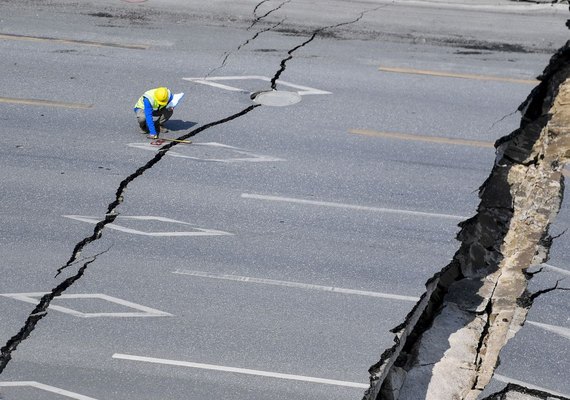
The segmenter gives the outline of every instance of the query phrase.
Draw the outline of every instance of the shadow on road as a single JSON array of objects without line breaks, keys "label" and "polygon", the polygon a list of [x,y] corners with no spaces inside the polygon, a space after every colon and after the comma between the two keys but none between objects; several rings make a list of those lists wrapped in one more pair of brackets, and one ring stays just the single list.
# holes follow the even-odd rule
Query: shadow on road
[{"label": "shadow on road", "polygon": [[165,125],[169,130],[173,131],[177,131],[189,129],[198,124],[196,123],[198,122],[188,121],[178,120],[174,120],[170,119]]}]

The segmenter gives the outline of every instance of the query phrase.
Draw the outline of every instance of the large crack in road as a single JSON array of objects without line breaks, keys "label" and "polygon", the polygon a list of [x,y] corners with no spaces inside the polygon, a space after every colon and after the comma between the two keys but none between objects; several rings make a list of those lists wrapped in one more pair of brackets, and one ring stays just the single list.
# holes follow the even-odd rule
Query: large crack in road
[{"label": "large crack in road", "polygon": [[[570,159],[570,42],[567,42],[552,58],[540,78],[540,83],[519,108],[522,114],[520,128],[495,142],[496,160],[490,175],[479,190],[480,203],[475,216],[461,223],[457,238],[461,243],[451,263],[427,282],[426,291],[401,325],[393,329],[395,344],[383,353],[379,362],[370,368],[370,387],[365,394],[364,400],[476,400],[489,382],[498,363],[500,351],[522,326],[534,299],[551,291],[565,288],[554,287],[531,294],[527,290],[528,280],[533,277],[526,270],[547,261],[552,239],[548,231],[561,206],[564,189],[563,168]],[[526,394],[525,399],[563,398],[517,386],[512,386],[487,399],[515,399],[518,392]]]},{"label": "large crack in road", "polygon": [[[452,262],[426,283],[426,292],[408,315],[404,323],[392,330],[396,334],[394,346],[384,352],[379,362],[370,368],[371,386],[364,396],[365,400],[409,400],[422,398],[432,400],[476,399],[491,379],[502,348],[524,323],[529,309],[537,297],[558,289],[558,285],[535,293],[528,293],[527,284],[532,275],[525,272],[528,268],[546,262],[552,240],[547,230],[561,207],[564,180],[561,172],[570,157],[570,44],[566,44],[553,58],[540,78],[541,82],[519,109],[523,114],[520,129],[497,141],[497,157],[492,172],[480,189],[481,202],[474,217],[460,224],[462,229],[458,235],[461,245]],[[129,184],[155,166],[178,142],[170,142],[158,150],[155,156],[120,183],[103,219],[96,224],[92,234],[76,244],[67,263],[58,269],[56,277],[69,267],[82,263],[80,268],[42,297],[21,328],[0,351],[0,374],[5,370],[18,346],[30,336],[41,319],[46,316],[51,302],[83,277],[87,269],[103,252],[83,260],[79,259],[86,246],[101,238],[105,227],[115,221]],[[353,20],[316,29],[308,34],[309,38],[287,52],[271,81],[271,90],[277,90],[278,80],[296,51],[304,47],[325,31],[357,22],[377,8],[363,12]],[[509,384],[504,390],[491,396],[485,400],[518,399],[517,395],[524,394],[530,399],[564,398],[537,390]],[[244,116],[261,105],[255,104],[223,119],[204,125],[177,138],[181,142],[208,129]],[[258,32],[231,53],[225,53],[222,64],[207,75],[224,67],[230,55],[257,38],[261,33],[276,30],[282,21]],[[291,1],[284,1],[264,15],[257,15],[258,8],[269,0],[264,0],[256,5],[250,28]]]},{"label": "large crack in road", "polygon": [[[117,209],[124,200],[124,195],[127,188],[134,180],[142,176],[144,172],[152,168],[166,155],[169,150],[180,143],[173,141],[161,147],[154,157],[122,181],[116,191],[114,200],[108,206],[105,218],[97,223],[91,235],[83,239],[76,244],[68,261],[61,267],[57,271],[56,277],[66,269],[75,264],[85,247],[101,238],[105,227],[114,222],[119,215]],[[83,276],[88,266],[97,259],[97,255],[90,258],[75,274],[66,279],[41,298],[35,309],[31,312],[20,331],[10,339],[0,350],[0,374],[2,373],[12,358],[12,354],[23,341],[27,339],[36,327],[37,323],[47,315],[47,310],[53,300],[67,290]],[[202,126],[191,131],[179,137],[178,141],[182,141],[212,127],[226,123],[247,114],[260,106],[256,104],[248,107],[230,116]]]},{"label": "large crack in road", "polygon": [[[90,244],[100,239],[106,226],[114,222],[119,215],[117,209],[124,202],[126,190],[131,183],[162,160],[169,150],[190,138],[210,128],[230,122],[249,113],[262,105],[253,104],[236,113],[222,119],[206,124],[178,137],[173,141],[159,148],[156,155],[130,175],[120,182],[113,199],[107,207],[104,219],[96,223],[92,234],[79,241],[74,247],[70,257],[64,265],[57,269],[56,278],[67,269],[77,264],[84,249]],[[54,299],[62,294],[83,277],[89,265],[96,261],[98,257],[107,252],[105,251],[86,258],[86,260],[76,273],[67,278],[57,285],[48,293],[41,297],[40,301],[28,316],[25,322],[16,335],[12,336],[0,350],[0,374],[2,374],[12,359],[12,354],[17,350],[18,346],[28,338],[35,329],[40,320],[44,318],[48,313],[49,306]],[[286,63],[292,59],[295,52],[304,47],[324,31],[329,29],[355,23],[361,20],[366,13],[376,10],[377,8],[363,12],[355,19],[350,21],[318,28],[312,32],[309,39],[287,51],[287,57],[280,62],[279,68],[271,81],[271,89],[276,91],[276,83],[279,77],[286,69]],[[258,4],[253,12],[257,21],[269,14],[259,17],[255,14],[257,8],[267,0]],[[270,13],[280,8],[290,1],[285,1]]]}]

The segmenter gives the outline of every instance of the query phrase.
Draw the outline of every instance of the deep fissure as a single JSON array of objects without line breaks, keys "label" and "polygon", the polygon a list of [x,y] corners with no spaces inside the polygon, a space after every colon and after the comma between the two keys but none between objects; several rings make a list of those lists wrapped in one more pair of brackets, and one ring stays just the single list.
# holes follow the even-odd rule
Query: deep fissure
[{"label": "deep fissure", "polygon": [[270,81],[272,90],[276,90],[276,83],[280,76],[286,69],[286,63],[293,58],[293,53],[299,49],[304,47],[315,39],[317,35],[328,29],[332,29],[347,25],[353,24],[359,21],[363,18],[365,14],[375,11],[384,6],[380,6],[372,9],[361,12],[357,18],[353,20],[332,25],[331,25],[314,30],[308,39],[304,42],[293,48],[287,52],[288,56],[281,61],[279,69],[275,75]]},{"label": "deep fissure", "polygon": [[[214,126],[224,124],[247,114],[262,105],[254,104],[242,110],[225,118],[206,124],[176,138],[176,141],[172,141],[161,147],[157,152],[155,156],[122,181],[116,191],[114,200],[108,205],[105,218],[96,224],[92,234],[84,238],[76,244],[68,261],[62,266],[58,268],[55,277],[59,276],[64,270],[75,264],[86,246],[101,238],[104,228],[119,216],[117,209],[124,200],[124,194],[129,184],[155,165],[167,154],[169,150],[191,137]],[[96,261],[98,256],[107,252],[108,250],[90,257],[76,273],[64,280],[40,299],[39,303],[30,314],[17,334],[11,337],[0,350],[0,376],[12,358],[12,354],[23,341],[27,339],[34,330],[39,321],[47,315],[47,310],[53,299],[60,295],[68,289],[83,276],[89,265]],[[358,22],[369,11],[362,12],[358,18],[352,21],[340,23],[315,30],[310,39],[288,51],[288,57],[280,63],[280,67],[271,81],[273,87],[277,79],[285,69],[285,63],[293,58],[293,53],[313,40],[320,31]]]},{"label": "deep fissure", "polygon": [[98,256],[105,254],[111,248],[91,256],[89,260],[85,262],[75,275],[67,278],[58,285],[50,292],[41,297],[39,302],[29,315],[24,324],[18,333],[8,340],[5,346],[0,349],[0,374],[2,373],[12,358],[11,356],[21,342],[28,338],[35,328],[38,322],[47,315],[47,310],[53,299],[60,295],[81,278],[89,265],[97,260]]}]

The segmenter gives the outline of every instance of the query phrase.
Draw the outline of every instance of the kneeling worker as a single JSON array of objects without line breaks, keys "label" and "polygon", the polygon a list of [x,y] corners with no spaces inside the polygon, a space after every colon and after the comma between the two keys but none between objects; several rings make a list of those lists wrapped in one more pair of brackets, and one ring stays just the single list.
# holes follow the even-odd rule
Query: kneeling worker
[{"label": "kneeling worker", "polygon": [[[156,139],[161,130],[165,132],[169,131],[164,127],[164,123],[169,120],[173,113],[173,108],[166,108],[166,107],[173,97],[169,89],[165,87],[160,87],[146,91],[139,99],[134,108],[139,125],[143,133],[149,133],[148,138],[152,139]],[[153,117],[159,117],[155,124]]]}]

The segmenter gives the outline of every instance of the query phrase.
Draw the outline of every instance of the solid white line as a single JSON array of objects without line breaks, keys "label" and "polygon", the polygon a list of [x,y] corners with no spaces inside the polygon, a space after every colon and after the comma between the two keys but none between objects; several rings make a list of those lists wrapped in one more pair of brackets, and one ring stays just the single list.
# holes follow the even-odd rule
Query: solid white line
[{"label": "solid white line", "polygon": [[70,398],[78,400],[97,400],[93,398],[75,393],[62,389],[33,381],[13,381],[11,382],[0,382],[0,387],[32,387],[49,392],[61,395]]},{"label": "solid white line", "polygon": [[543,391],[556,396],[570,398],[570,396],[566,394],[559,393],[548,389],[533,385],[529,383],[522,381],[514,379],[498,374],[494,374],[493,377],[496,380],[505,383],[511,383],[531,389]]},{"label": "solid white line", "polygon": [[200,271],[180,270],[176,270],[171,273],[177,274],[216,279],[252,283],[271,285],[313,290],[356,295],[373,297],[416,302],[420,299],[419,298],[410,296],[398,295],[386,293],[359,290],[302,283],[259,278],[233,275],[215,274]]},{"label": "solid white line", "polygon": [[272,201],[287,202],[292,203],[314,205],[357,210],[362,211],[369,211],[385,213],[400,214],[427,217],[434,217],[458,220],[466,219],[467,217],[463,216],[444,214],[422,212],[398,209],[394,209],[374,207],[355,205],[349,204],[310,200],[294,198],[284,197],[242,193],[241,196],[243,198]]},{"label": "solid white line", "polygon": [[570,275],[570,271],[557,267],[545,263],[541,264],[546,267],[548,269],[558,273],[566,275]]},{"label": "solid white line", "polygon": [[530,324],[548,331],[552,332],[568,339],[570,339],[570,329],[568,328],[552,325],[530,321],[525,321]]},{"label": "solid white line", "polygon": [[369,388],[368,384],[319,378],[304,376],[264,371],[207,364],[181,361],[131,355],[115,353],[111,358],[119,359],[146,362],[158,364],[177,366],[209,370],[228,372],[251,375],[308,382],[340,386],[359,388]]}]

